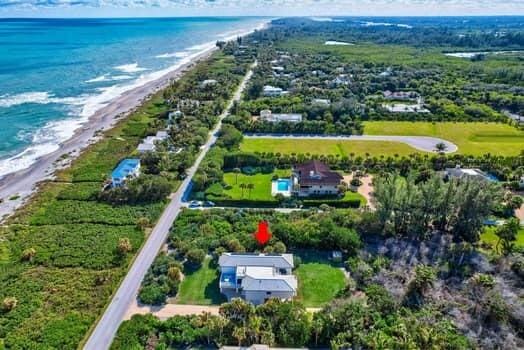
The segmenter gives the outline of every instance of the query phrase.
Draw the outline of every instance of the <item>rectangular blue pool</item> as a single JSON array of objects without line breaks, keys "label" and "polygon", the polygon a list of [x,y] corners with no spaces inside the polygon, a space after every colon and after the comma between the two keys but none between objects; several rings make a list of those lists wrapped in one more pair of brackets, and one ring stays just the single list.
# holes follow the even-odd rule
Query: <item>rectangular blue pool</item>
[{"label": "rectangular blue pool", "polygon": [[278,191],[289,191],[290,185],[290,180],[284,179],[279,179],[277,182],[277,187]]}]

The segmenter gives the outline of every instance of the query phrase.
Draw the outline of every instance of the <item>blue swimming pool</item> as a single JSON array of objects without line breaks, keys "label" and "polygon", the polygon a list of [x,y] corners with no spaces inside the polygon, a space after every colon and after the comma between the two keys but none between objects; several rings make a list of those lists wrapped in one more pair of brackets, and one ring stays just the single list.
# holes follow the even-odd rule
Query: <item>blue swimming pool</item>
[{"label": "blue swimming pool", "polygon": [[280,191],[289,191],[290,185],[290,180],[284,179],[279,179],[277,182],[277,190]]}]

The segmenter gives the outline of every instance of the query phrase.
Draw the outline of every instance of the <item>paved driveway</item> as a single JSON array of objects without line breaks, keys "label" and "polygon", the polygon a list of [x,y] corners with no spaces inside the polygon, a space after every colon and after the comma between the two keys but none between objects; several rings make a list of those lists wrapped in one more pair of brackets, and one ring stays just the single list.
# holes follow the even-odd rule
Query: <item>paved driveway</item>
[{"label": "paved driveway", "polygon": [[344,141],[387,141],[400,142],[408,145],[418,150],[428,152],[435,152],[435,146],[439,143],[444,143],[447,148],[443,153],[454,153],[459,149],[454,143],[440,138],[423,136],[402,136],[380,135],[340,135],[336,136],[328,135],[309,135],[287,134],[246,134],[244,138],[273,139],[282,139],[291,138],[300,140],[301,139],[337,140]]}]

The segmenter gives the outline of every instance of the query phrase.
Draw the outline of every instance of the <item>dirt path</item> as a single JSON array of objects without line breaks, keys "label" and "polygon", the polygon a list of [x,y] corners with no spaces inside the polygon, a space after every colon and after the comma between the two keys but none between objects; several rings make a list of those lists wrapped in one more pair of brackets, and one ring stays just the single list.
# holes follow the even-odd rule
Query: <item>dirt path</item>
[{"label": "dirt path", "polygon": [[522,204],[522,205],[519,209],[515,210],[515,214],[516,216],[520,221],[521,225],[524,225],[524,204]]},{"label": "dirt path", "polygon": [[[162,320],[165,320],[171,317],[179,315],[179,316],[196,315],[207,312],[213,315],[219,315],[219,306],[215,305],[192,305],[172,304],[168,304],[161,306],[139,305],[135,300],[127,311],[124,320],[129,320],[133,315],[140,314],[140,315],[151,314]],[[314,313],[320,311],[322,308],[307,308],[307,312]]]},{"label": "dirt path", "polygon": [[[371,175],[367,175],[359,179],[362,181],[362,185],[358,187],[358,188],[357,192],[363,196],[366,200],[367,201],[367,205],[371,210],[375,210],[375,208],[372,202],[371,197],[372,199],[373,188],[372,184],[373,176]],[[350,182],[353,178],[353,174],[351,174],[343,177],[345,182],[350,186]]]},{"label": "dirt path", "polygon": [[168,304],[161,306],[140,305],[135,301],[129,308],[123,320],[129,320],[133,315],[138,314],[142,315],[151,314],[162,320],[178,315],[182,316],[200,314],[206,312],[210,313],[213,315],[218,315],[219,311],[219,306],[192,305],[172,304]]}]

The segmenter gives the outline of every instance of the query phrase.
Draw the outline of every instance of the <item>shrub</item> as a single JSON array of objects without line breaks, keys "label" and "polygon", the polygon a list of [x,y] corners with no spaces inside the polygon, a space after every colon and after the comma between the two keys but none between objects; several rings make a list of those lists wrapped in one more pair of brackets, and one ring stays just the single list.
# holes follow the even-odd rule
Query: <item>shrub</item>
[{"label": "shrub", "polygon": [[119,253],[123,255],[124,255],[132,251],[132,246],[131,242],[128,237],[124,237],[119,239],[118,246],[117,248]]},{"label": "shrub", "polygon": [[16,298],[12,297],[5,297],[2,303],[2,311],[4,312],[8,312],[14,309],[17,305],[18,301]]},{"label": "shrub", "polygon": [[190,265],[197,266],[201,265],[205,258],[206,252],[202,249],[191,249],[186,253],[185,257]]},{"label": "shrub", "polygon": [[22,253],[21,259],[24,261],[28,261],[31,262],[34,258],[36,254],[36,250],[33,248],[26,248]]}]

